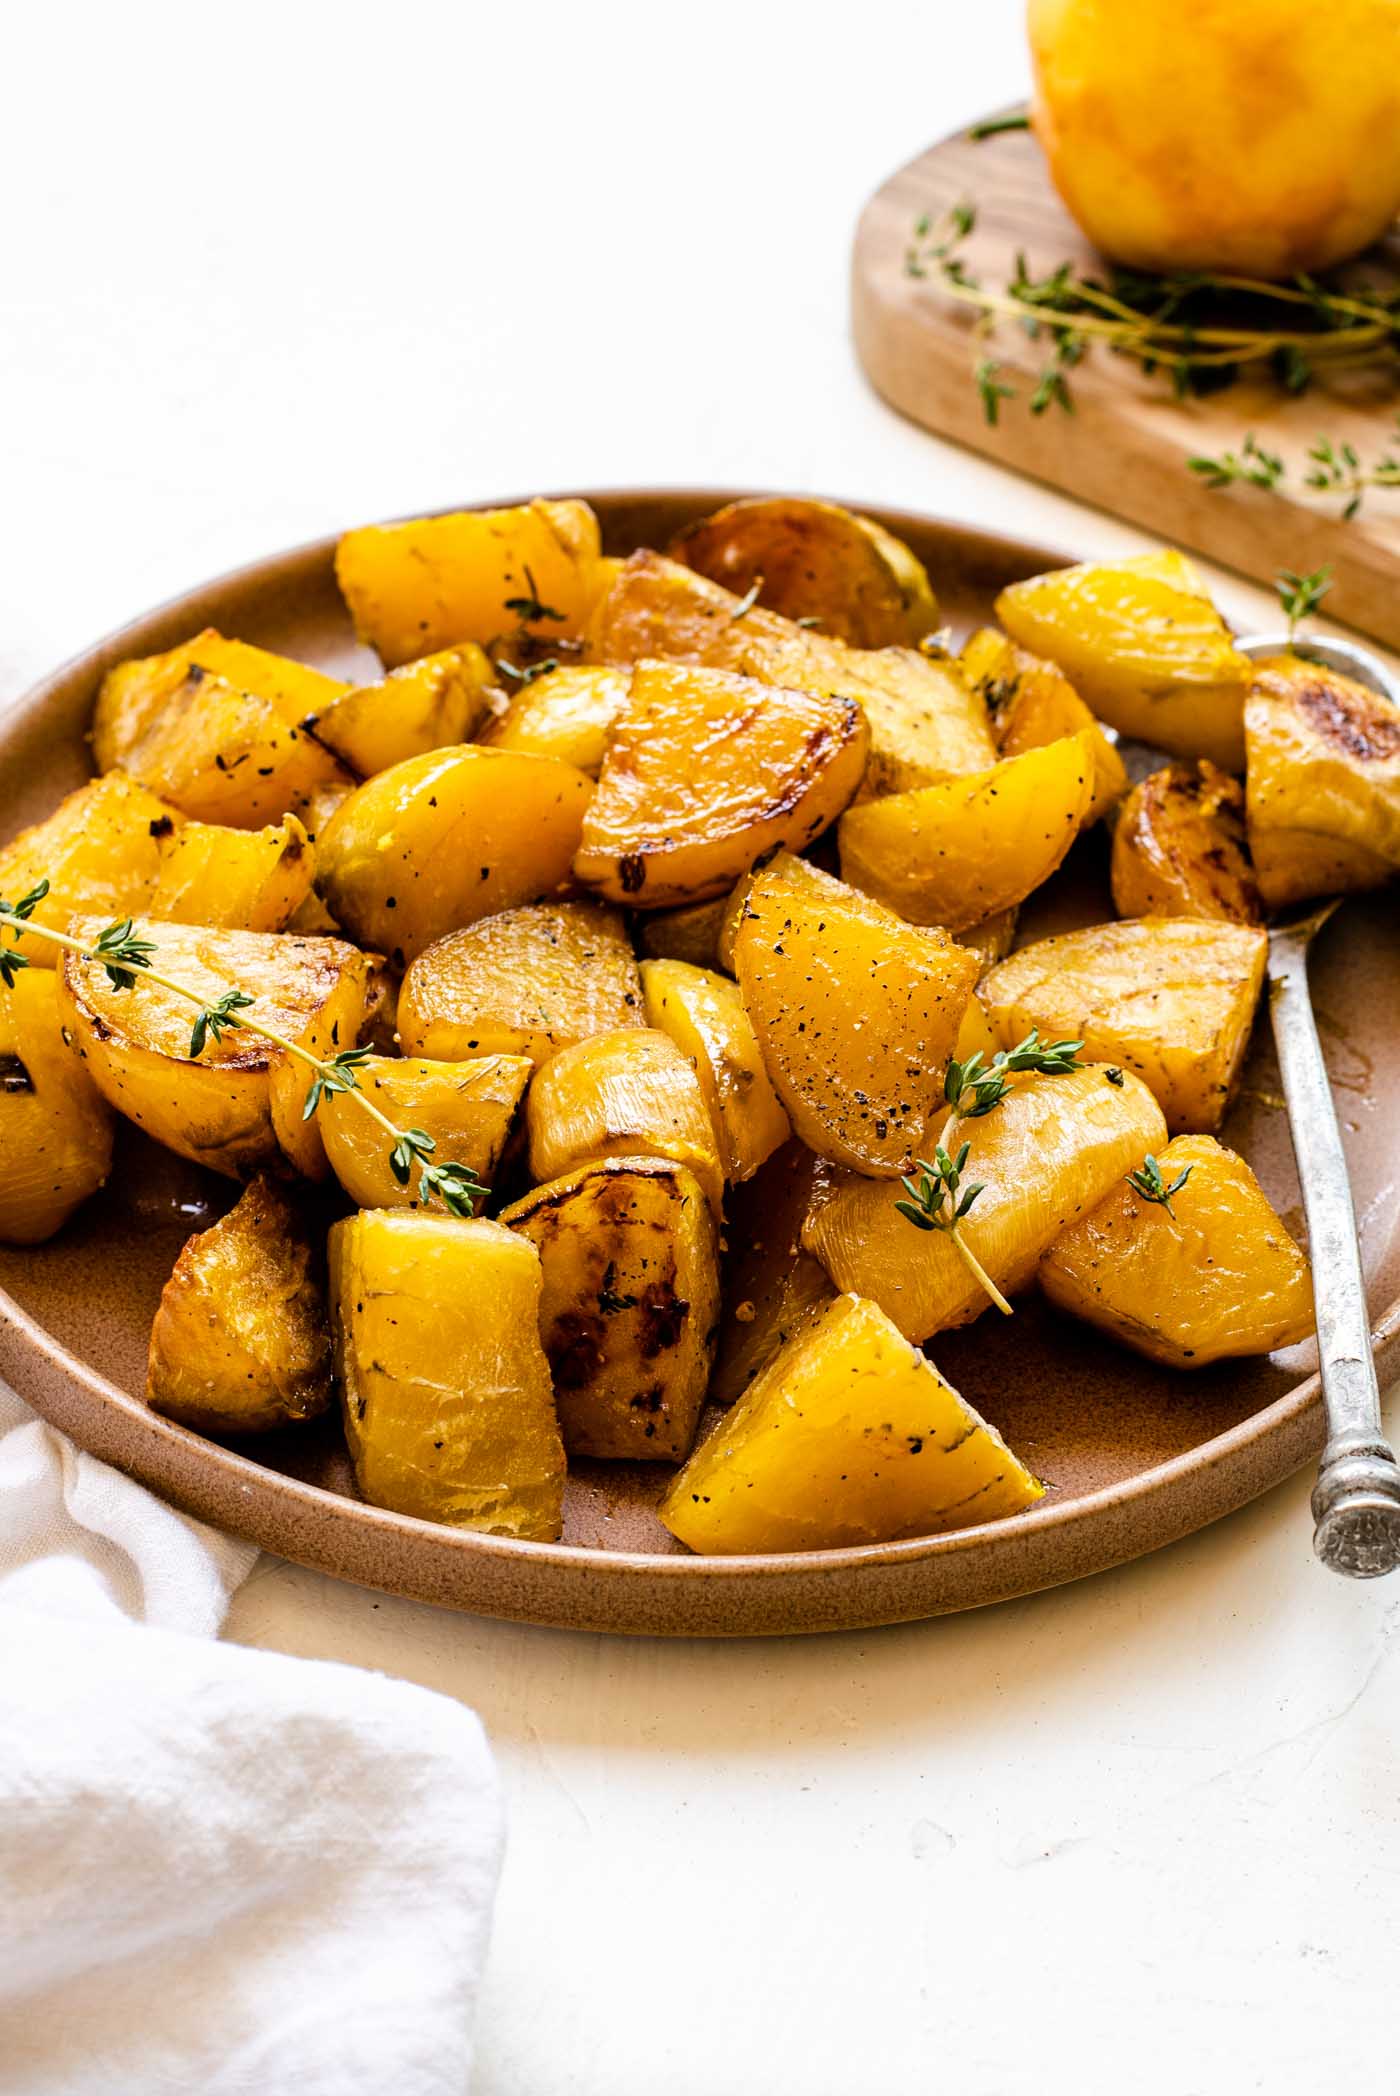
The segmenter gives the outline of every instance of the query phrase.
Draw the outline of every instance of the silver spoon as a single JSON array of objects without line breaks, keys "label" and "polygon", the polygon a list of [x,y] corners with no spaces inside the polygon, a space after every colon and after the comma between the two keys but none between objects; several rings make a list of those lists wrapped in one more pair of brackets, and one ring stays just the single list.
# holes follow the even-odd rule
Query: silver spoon
[{"label": "silver spoon", "polygon": [[[1346,1161],[1312,1007],[1307,974],[1309,944],[1339,905],[1335,898],[1298,917],[1274,924],[1269,933],[1270,1012],[1308,1225],[1312,1263],[1318,1279],[1316,1312],[1321,1380],[1328,1432],[1312,1500],[1315,1551],[1323,1563],[1344,1576],[1370,1579],[1400,1566],[1400,1467],[1383,1431],[1354,1212]],[[1375,656],[1350,642],[1332,639],[1291,642],[1286,635],[1239,639],[1236,647],[1254,659],[1290,651],[1338,670],[1400,707],[1400,686]]]}]

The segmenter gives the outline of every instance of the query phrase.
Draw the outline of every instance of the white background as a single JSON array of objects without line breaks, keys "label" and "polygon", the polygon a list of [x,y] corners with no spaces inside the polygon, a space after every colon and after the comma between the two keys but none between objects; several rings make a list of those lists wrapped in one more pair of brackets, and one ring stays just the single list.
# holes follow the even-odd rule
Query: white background
[{"label": "white background", "polygon": [[[0,698],[146,604],[263,551],[370,517],[542,486],[705,481],[822,489],[948,512],[1090,551],[1132,551],[1135,535],[937,443],[885,411],[860,380],[845,331],[848,242],[866,192],[932,138],[1023,88],[1017,0],[958,6],[594,5],[54,6],[10,15],[0,157]],[[506,1771],[514,1818],[480,2039],[479,2096],[852,2096],[917,2088],[980,2096],[1035,2090],[1217,2096],[1394,2085],[1400,1589],[1347,1587],[1313,1566],[1302,1479],[1206,1535],[1095,1582],[980,1615],[870,1635],[759,1645],[630,1643],[482,1623],[392,1602],[265,1560],[233,1610],[235,1638],[382,1667],[470,1700],[482,1711]]]}]

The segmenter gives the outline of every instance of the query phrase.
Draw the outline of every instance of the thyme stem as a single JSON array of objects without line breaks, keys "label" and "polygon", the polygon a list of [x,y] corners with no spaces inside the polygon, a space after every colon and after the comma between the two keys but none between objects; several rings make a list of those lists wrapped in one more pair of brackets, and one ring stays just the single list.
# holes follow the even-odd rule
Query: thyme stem
[{"label": "thyme stem", "polygon": [[1014,1315],[1012,1306],[997,1287],[966,1242],[959,1227],[955,1224],[946,1231],[952,1243],[973,1276],[999,1310],[1007,1316]]}]

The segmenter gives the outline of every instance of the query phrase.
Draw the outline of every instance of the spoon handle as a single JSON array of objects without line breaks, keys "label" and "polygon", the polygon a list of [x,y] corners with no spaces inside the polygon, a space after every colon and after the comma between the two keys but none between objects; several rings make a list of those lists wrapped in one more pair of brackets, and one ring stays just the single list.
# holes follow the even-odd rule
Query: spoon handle
[{"label": "spoon handle", "polygon": [[1348,1171],[1308,988],[1308,937],[1273,933],[1270,944],[1270,1009],[1308,1226],[1316,1292],[1317,1335],[1328,1435],[1312,1500],[1315,1552],[1332,1570],[1353,1578],[1386,1574],[1400,1565],[1400,1468],[1384,1435]]}]

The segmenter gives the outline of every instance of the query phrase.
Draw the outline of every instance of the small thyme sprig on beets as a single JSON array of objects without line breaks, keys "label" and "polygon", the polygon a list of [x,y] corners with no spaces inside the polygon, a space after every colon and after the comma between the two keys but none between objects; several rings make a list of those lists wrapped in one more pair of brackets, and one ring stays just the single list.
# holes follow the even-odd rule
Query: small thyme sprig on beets
[{"label": "small thyme sprig on beets", "polygon": [[964,1240],[960,1226],[985,1185],[980,1181],[963,1186],[962,1179],[971,1148],[965,1140],[954,1157],[940,1144],[935,1147],[933,1162],[916,1159],[918,1177],[906,1176],[901,1181],[909,1198],[895,1202],[896,1210],[918,1230],[945,1232],[978,1284],[1005,1315],[1013,1315],[1012,1308]]},{"label": "small thyme sprig on beets", "polygon": [[1149,1152],[1141,1168],[1126,1175],[1127,1182],[1143,1201],[1161,1205],[1175,1221],[1172,1198],[1184,1187],[1194,1169],[1194,1165],[1187,1165],[1170,1184],[1166,1183],[1157,1158]]},{"label": "small thyme sprig on beets", "polygon": [[1080,1067],[1077,1058],[1084,1042],[1069,1039],[1043,1045],[1035,1028],[1011,1051],[997,1051],[988,1065],[981,1050],[964,1061],[950,1060],[944,1083],[945,1100],[965,1118],[984,1116],[1000,1103],[1008,1088],[1008,1076],[1014,1072],[1032,1072],[1048,1075],[1066,1074]]},{"label": "small thyme sprig on beets", "polygon": [[568,617],[565,613],[542,602],[539,597],[532,571],[527,563],[524,568],[528,594],[504,600],[504,609],[514,612],[522,625],[549,620],[565,624]]},{"label": "small thyme sprig on beets", "polygon": [[[234,986],[213,1000],[155,968],[156,943],[137,934],[130,918],[106,926],[91,943],[33,921],[34,912],[51,890],[46,878],[13,905],[0,898],[0,926],[9,925],[17,942],[23,936],[40,938],[102,966],[115,989],[133,991],[139,976],[196,1008],[188,1053],[197,1060],[210,1039],[218,1043],[229,1030],[244,1030],[268,1041],[311,1069],[314,1075],[302,1114],[309,1121],[326,1095],[349,1094],[391,1139],[390,1167],[397,1184],[408,1186],[415,1163],[419,1166],[419,1195],[426,1202],[436,1195],[450,1214],[470,1218],[477,1200],[489,1191],[470,1168],[454,1161],[434,1162],[435,1139],[419,1128],[400,1129],[372,1101],[359,1085],[358,1071],[371,1051],[357,1047],[323,1059],[272,1027],[245,1015],[256,1001]],[[0,947],[0,982],[11,988],[19,972],[31,965],[27,956],[11,947]]]}]

